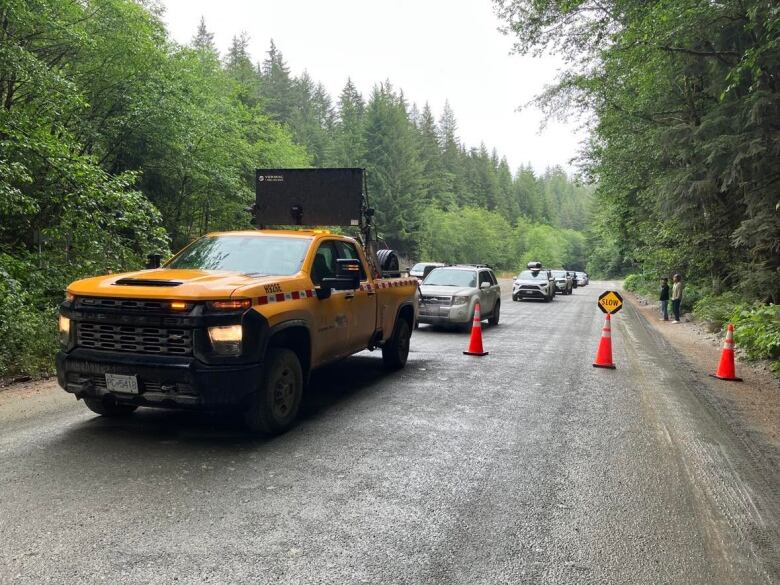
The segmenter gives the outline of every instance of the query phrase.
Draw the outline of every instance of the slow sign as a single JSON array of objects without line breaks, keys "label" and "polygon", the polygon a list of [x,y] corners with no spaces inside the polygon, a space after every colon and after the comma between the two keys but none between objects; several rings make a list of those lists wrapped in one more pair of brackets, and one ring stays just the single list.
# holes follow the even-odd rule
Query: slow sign
[{"label": "slow sign", "polygon": [[602,312],[610,314],[613,314],[619,311],[623,305],[623,300],[620,294],[615,291],[604,291],[599,297],[597,303]]}]

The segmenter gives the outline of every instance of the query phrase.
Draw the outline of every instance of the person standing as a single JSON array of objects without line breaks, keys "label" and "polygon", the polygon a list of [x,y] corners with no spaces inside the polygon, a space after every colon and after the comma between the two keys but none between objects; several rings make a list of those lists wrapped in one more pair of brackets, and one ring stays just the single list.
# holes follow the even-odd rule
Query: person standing
[{"label": "person standing", "polygon": [[673,276],[673,283],[671,299],[672,301],[672,308],[674,315],[674,319],[671,323],[680,323],[680,309],[682,297],[683,285],[681,277],[678,273]]},{"label": "person standing", "polygon": [[670,296],[670,292],[668,282],[668,278],[661,278],[661,287],[659,300],[660,304],[660,309],[662,316],[660,320],[664,321],[668,321],[668,304]]}]

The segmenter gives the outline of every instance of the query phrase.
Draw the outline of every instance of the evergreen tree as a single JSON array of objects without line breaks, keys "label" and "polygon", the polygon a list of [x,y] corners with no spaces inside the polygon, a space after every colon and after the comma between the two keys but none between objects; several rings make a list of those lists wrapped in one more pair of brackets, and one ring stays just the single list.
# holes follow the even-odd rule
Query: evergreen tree
[{"label": "evergreen tree", "polygon": [[235,81],[237,97],[241,102],[250,107],[258,104],[260,97],[260,83],[254,68],[248,50],[249,36],[243,31],[240,35],[233,37],[232,42],[225,59],[225,68],[231,78]]},{"label": "evergreen tree", "polygon": [[451,190],[452,182],[448,177],[445,171],[443,162],[442,151],[439,141],[439,134],[430,105],[426,102],[424,106],[417,125],[420,157],[422,165],[422,190],[424,194],[424,200],[442,209],[450,209],[456,205],[455,195]]},{"label": "evergreen tree", "polygon": [[333,134],[331,157],[332,162],[335,166],[354,167],[362,165],[365,157],[365,137],[364,133],[365,113],[365,105],[362,97],[350,78],[347,82],[340,95],[338,102],[338,112]]},{"label": "evergreen tree", "polygon": [[408,254],[413,252],[417,245],[417,231],[419,227],[421,204],[421,168],[414,127],[410,121],[402,98],[394,92],[389,82],[374,87],[367,107],[365,131],[366,141],[366,166],[368,170],[369,192],[372,204],[377,210],[377,223],[380,234],[391,247],[397,248]]},{"label": "evergreen tree", "polygon": [[[266,111],[279,121],[283,123],[288,123],[292,120],[293,104],[295,90],[289,69],[284,60],[282,53],[276,46],[272,38],[270,47],[260,69],[263,82],[263,94]],[[300,100],[300,91],[307,91],[307,89],[299,87],[297,92]]]},{"label": "evergreen tree", "polygon": [[199,51],[204,51],[209,53],[218,54],[217,50],[214,44],[214,34],[208,31],[206,27],[205,19],[202,15],[201,17],[197,31],[193,39],[191,44],[193,48]]},{"label": "evergreen tree", "polygon": [[323,166],[329,154],[331,135],[332,137],[334,115],[329,96],[321,84],[315,85],[308,73],[304,72],[298,79],[294,80],[292,87],[292,102],[286,105],[290,108],[289,126],[298,142],[306,147],[312,156],[314,165]]},{"label": "evergreen tree", "polygon": [[462,150],[457,134],[457,124],[454,113],[448,101],[445,102],[438,126],[439,142],[442,154],[442,161],[444,185],[444,192],[455,194],[457,203],[463,206],[467,201],[468,197],[463,194],[464,164],[465,155]]}]

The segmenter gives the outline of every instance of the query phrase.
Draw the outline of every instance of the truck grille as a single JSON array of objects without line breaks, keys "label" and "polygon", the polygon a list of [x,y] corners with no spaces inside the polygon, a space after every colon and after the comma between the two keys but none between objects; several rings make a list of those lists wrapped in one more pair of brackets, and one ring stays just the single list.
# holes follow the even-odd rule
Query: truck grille
[{"label": "truck grille", "polygon": [[171,301],[141,300],[92,297],[81,297],[76,300],[78,308],[87,307],[91,308],[110,309],[125,311],[150,311],[167,312]]},{"label": "truck grille", "polygon": [[144,327],[98,323],[78,322],[77,327],[77,345],[92,349],[125,352],[165,355],[190,355],[192,351],[192,331],[188,329],[174,328]]}]

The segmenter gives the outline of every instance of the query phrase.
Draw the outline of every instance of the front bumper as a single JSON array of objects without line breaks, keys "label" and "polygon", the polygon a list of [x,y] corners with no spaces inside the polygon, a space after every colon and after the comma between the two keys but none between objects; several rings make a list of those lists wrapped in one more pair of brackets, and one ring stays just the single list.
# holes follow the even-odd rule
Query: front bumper
[{"label": "front bumper", "polygon": [[470,305],[466,304],[453,306],[445,306],[433,304],[420,304],[418,319],[420,323],[440,325],[454,324],[465,324],[470,322],[471,316]]},{"label": "front bumper", "polygon": [[543,299],[547,297],[544,291],[537,289],[525,289],[521,288],[519,289],[514,289],[512,295],[513,299],[526,298],[532,298]]},{"label": "front bumper", "polygon": [[[228,365],[224,364],[214,365],[205,364],[192,357],[174,356],[156,356],[99,351],[77,348],[68,352],[60,351],[55,358],[59,386],[80,398],[86,397],[103,398],[110,395],[117,403],[170,408],[217,409],[241,404],[256,388],[261,375],[262,363]],[[111,392],[106,389],[105,373],[137,376],[139,394],[130,394]]]}]

